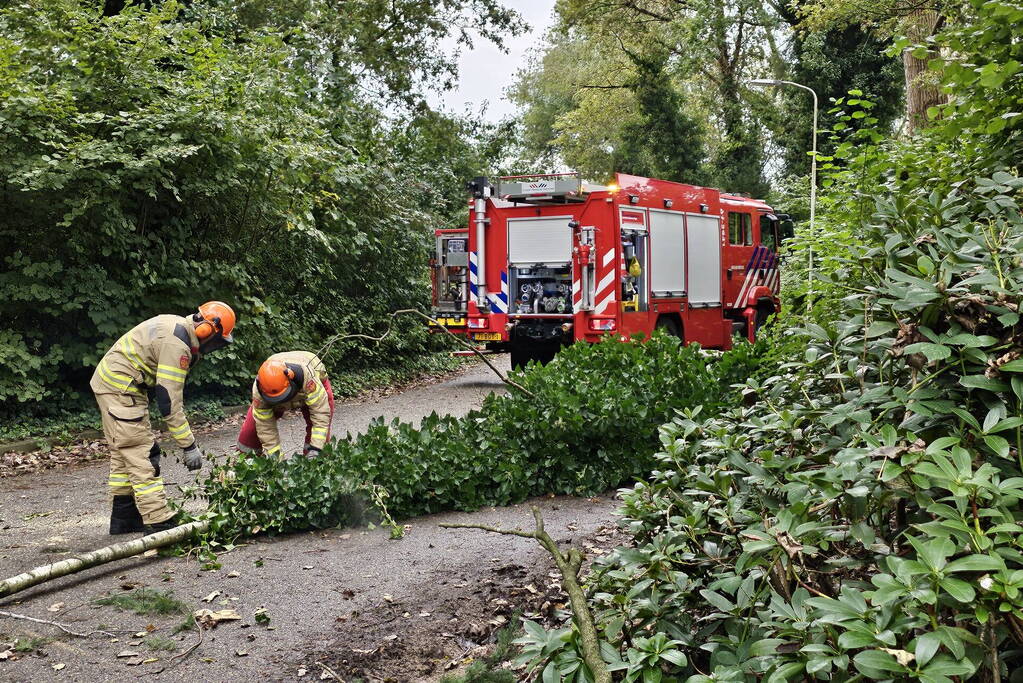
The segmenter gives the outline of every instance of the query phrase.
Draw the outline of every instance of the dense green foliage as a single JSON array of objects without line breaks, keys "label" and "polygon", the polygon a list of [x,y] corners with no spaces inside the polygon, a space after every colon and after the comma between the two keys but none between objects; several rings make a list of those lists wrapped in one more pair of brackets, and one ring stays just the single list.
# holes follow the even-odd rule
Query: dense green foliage
[{"label": "dense green foliage", "polygon": [[[363,3],[340,14],[327,2],[196,3],[185,6],[173,1],[133,4],[108,17],[100,12],[101,3],[82,0],[6,5],[0,12],[0,197],[4,210],[0,223],[0,397],[16,415],[18,402],[56,405],[84,389],[97,359],[120,333],[157,312],[187,314],[212,297],[229,302],[239,314],[236,345],[203,361],[194,373],[196,385],[228,391],[245,386],[262,357],[282,349],[313,348],[339,330],[369,331],[381,325],[388,311],[428,302],[427,255],[433,229],[461,218],[464,175],[486,166],[493,147],[479,127],[430,112],[419,103],[416,87],[450,80],[451,58],[424,46],[451,34],[468,40],[468,29],[494,39],[512,28],[514,16],[488,0],[465,3]],[[402,319],[400,332],[379,347],[351,347],[326,361],[333,372],[400,360],[426,348],[427,337],[417,322]],[[386,88],[389,113],[365,92],[358,75]],[[402,30],[383,31],[389,20]]]},{"label": "dense green foliage", "polygon": [[[1020,158],[1017,104],[1020,47],[1009,25],[1023,16],[1011,2],[977,2],[967,20],[942,36],[948,58],[935,63],[953,96],[940,121],[917,139],[893,141],[865,128],[837,142],[822,228],[816,310],[793,323],[787,361],[747,382],[745,406],[713,415],[689,412],[664,425],[658,467],[647,481],[623,492],[623,513],[635,543],[597,561],[589,586],[607,660],[629,680],[749,681],[758,680],[1019,680],[1023,639],[1023,548],[1020,541],[1023,492],[1023,221],[1018,198],[1023,178],[1005,162]],[[531,664],[555,679],[592,680],[581,664],[575,629],[544,631],[528,624],[523,642]],[[855,95],[840,102],[835,116],[869,119],[870,106]]]},{"label": "dense green foliage", "polygon": [[[556,5],[557,23],[543,48],[520,74],[511,94],[521,108],[522,155],[553,167],[562,162],[599,181],[621,171],[766,196],[768,175],[782,173],[807,180],[812,129],[811,99],[806,91],[786,88],[751,89],[749,80],[767,77],[792,80],[815,88],[821,101],[820,130],[829,128],[828,101],[854,87],[863,90],[879,104],[874,115],[887,126],[900,110],[903,74],[897,58],[884,53],[885,43],[856,25],[804,26],[803,2],[785,3],[648,0],[640,3],[624,0],[595,3],[582,0],[560,0]],[[831,152],[829,142],[821,135],[822,151]]]},{"label": "dense green foliage", "polygon": [[657,445],[657,427],[679,410],[700,405],[712,413],[724,402],[730,384],[743,378],[760,363],[755,349],[744,344],[715,361],[696,347],[681,347],[674,337],[658,336],[646,343],[576,344],[562,351],[553,363],[515,376],[533,397],[518,392],[488,396],[481,407],[460,418],[433,414],[418,425],[398,421],[374,423],[364,434],[331,443],[318,460],[243,458],[215,469],[203,484],[203,494],[208,498],[214,538],[228,539],[260,529],[278,533],[355,522],[373,498],[366,487],[376,487],[386,495],[386,507],[393,516],[401,518],[446,510],[472,510],[484,505],[504,505],[543,493],[590,495],[644,476],[650,470]]}]

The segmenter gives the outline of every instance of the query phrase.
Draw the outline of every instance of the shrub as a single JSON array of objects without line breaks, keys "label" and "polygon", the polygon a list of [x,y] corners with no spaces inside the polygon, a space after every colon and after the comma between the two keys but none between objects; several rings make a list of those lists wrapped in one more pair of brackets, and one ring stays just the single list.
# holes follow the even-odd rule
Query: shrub
[{"label": "shrub", "polygon": [[727,371],[730,378],[753,371],[759,360],[741,346],[718,361],[695,346],[680,347],[677,339],[658,335],[647,343],[576,344],[562,351],[552,363],[514,376],[533,396],[517,392],[486,397],[481,408],[459,418],[432,414],[417,425],[404,422],[376,420],[364,434],[332,442],[317,460],[244,458],[214,469],[203,485],[213,523],[213,537],[223,539],[259,531],[282,532],[352,523],[360,518],[373,491],[385,492],[387,509],[398,518],[448,510],[472,510],[484,505],[504,505],[541,493],[588,495],[604,491],[648,473],[657,445],[656,427],[682,409],[702,404],[709,413],[725,403],[732,391],[718,374]]}]

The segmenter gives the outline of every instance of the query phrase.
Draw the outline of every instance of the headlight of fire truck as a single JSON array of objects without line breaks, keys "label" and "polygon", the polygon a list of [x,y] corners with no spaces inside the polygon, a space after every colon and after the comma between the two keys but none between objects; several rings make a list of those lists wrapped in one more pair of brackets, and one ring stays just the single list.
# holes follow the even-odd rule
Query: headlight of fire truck
[{"label": "headlight of fire truck", "polygon": [[589,326],[591,331],[603,332],[604,331],[612,331],[616,329],[615,319],[601,319],[591,318],[589,321]]}]

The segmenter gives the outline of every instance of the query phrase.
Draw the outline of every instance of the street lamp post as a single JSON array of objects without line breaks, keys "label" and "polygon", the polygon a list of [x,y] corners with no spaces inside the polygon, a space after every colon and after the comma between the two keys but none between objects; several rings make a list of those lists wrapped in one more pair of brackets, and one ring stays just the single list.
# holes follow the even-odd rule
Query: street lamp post
[{"label": "street lamp post", "polygon": [[772,79],[755,79],[748,82],[749,85],[758,87],[779,86],[791,86],[808,91],[813,96],[813,121],[810,202],[810,242],[808,248],[808,287],[807,306],[809,309],[812,304],[813,291],[812,287],[813,279],[813,245],[812,241],[815,236],[816,173],[818,106],[818,96],[812,88],[792,81]]}]

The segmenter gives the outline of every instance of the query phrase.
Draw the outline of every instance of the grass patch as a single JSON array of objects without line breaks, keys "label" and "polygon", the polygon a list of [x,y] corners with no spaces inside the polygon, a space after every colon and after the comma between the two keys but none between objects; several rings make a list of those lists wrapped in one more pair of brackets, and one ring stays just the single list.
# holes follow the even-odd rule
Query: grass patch
[{"label": "grass patch", "polygon": [[186,603],[174,597],[171,591],[158,591],[146,588],[141,588],[128,593],[99,598],[93,601],[96,605],[112,606],[124,611],[129,611],[141,615],[187,615],[191,616],[191,609]]},{"label": "grass patch", "polygon": [[153,636],[146,639],[144,642],[146,646],[155,651],[173,651],[178,648],[178,644],[174,641],[168,638],[161,636]]},{"label": "grass patch", "polygon": [[52,639],[48,637],[38,636],[21,636],[16,638],[13,644],[13,648],[16,652],[23,653],[31,652],[39,649]]}]

